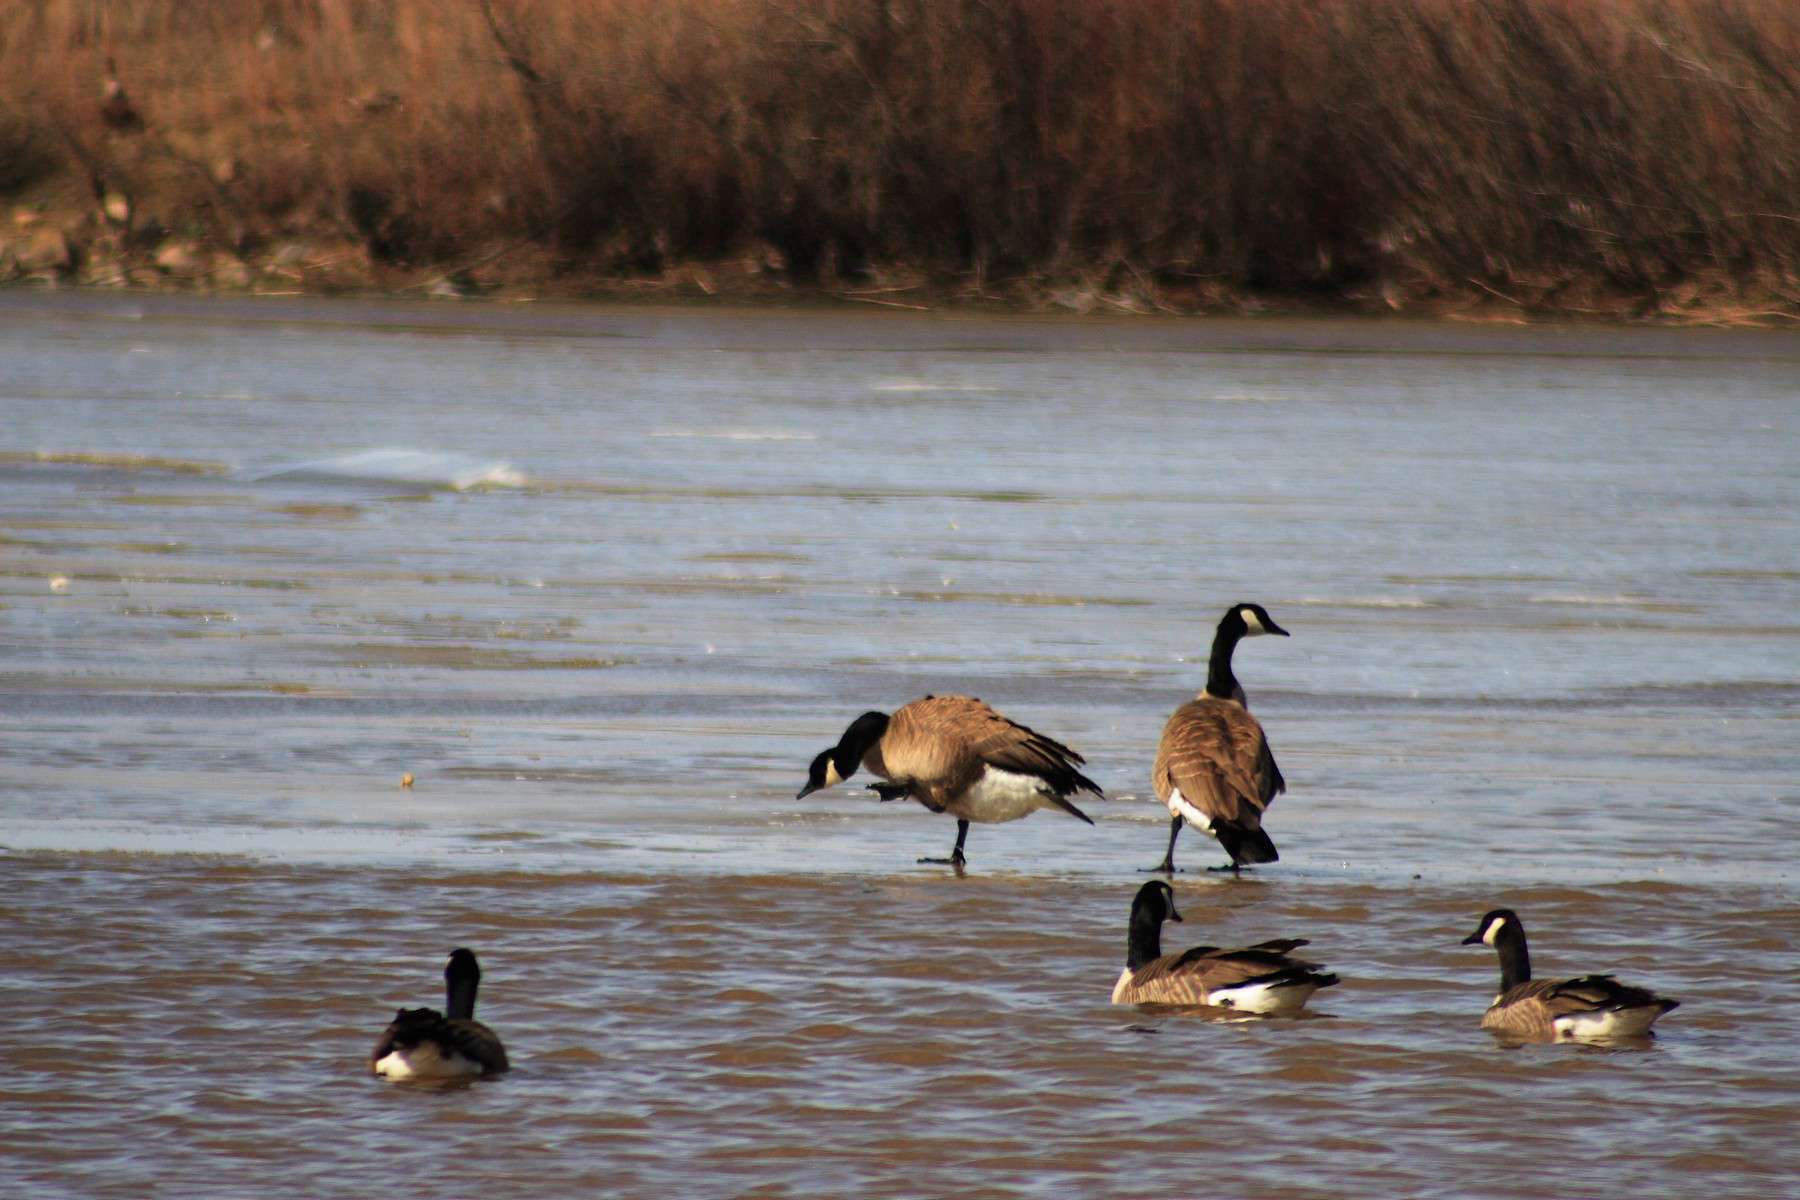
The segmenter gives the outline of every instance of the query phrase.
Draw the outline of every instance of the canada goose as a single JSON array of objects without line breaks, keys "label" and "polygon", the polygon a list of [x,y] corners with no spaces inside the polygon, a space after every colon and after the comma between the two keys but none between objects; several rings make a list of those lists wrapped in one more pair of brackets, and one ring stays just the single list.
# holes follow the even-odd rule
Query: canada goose
[{"label": "canada goose", "polygon": [[1475,930],[1461,944],[1488,944],[1497,950],[1501,965],[1500,991],[1482,1018],[1481,1026],[1499,1033],[1527,1039],[1621,1038],[1648,1035],[1651,1024],[1680,1003],[1619,982],[1610,975],[1591,975],[1558,981],[1532,981],[1525,932],[1517,915],[1510,909],[1495,909],[1485,914]]},{"label": "canada goose", "polygon": [[480,971],[475,955],[465,947],[452,951],[444,972],[446,983],[446,1013],[426,1008],[399,1010],[378,1041],[368,1060],[372,1074],[391,1080],[437,1080],[498,1073],[509,1068],[506,1052],[497,1034],[473,1017]]},{"label": "canada goose", "polygon": [[1309,943],[1304,939],[1270,940],[1237,950],[1202,946],[1165,956],[1160,951],[1160,929],[1164,920],[1181,921],[1169,883],[1161,881],[1145,882],[1134,898],[1130,918],[1127,962],[1112,992],[1113,1004],[1211,1005],[1256,1014],[1289,1015],[1299,1012],[1315,990],[1339,983],[1337,975],[1321,971],[1318,965],[1289,957],[1287,952]]},{"label": "canada goose", "polygon": [[975,697],[927,695],[888,714],[869,711],[853,721],[836,746],[822,752],[812,761],[807,782],[796,799],[847,780],[861,766],[891,782],[869,785],[885,802],[911,796],[931,811],[956,816],[959,830],[950,859],[920,858],[919,862],[946,862],[960,869],[965,863],[963,848],[970,822],[997,823],[1019,819],[1041,808],[1056,807],[1091,825],[1092,821],[1066,797],[1083,789],[1101,797],[1100,787],[1077,770],[1085,759],[1067,747],[1009,719]]},{"label": "canada goose", "polygon": [[1217,839],[1232,859],[1228,868],[1236,874],[1243,864],[1277,862],[1277,849],[1260,826],[1263,811],[1286,786],[1269,748],[1261,725],[1247,710],[1244,692],[1232,672],[1232,653],[1241,638],[1268,634],[1288,636],[1259,604],[1235,604],[1219,622],[1212,649],[1207,683],[1196,699],[1178,707],[1164,727],[1152,773],[1153,788],[1172,814],[1168,849],[1163,862],[1150,870],[1172,874],[1174,845],[1185,820]]}]

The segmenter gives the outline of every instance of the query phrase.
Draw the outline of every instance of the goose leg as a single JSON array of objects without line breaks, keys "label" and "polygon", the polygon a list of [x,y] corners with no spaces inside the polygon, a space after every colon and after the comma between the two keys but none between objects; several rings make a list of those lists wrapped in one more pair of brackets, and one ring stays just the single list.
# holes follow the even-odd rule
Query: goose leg
[{"label": "goose leg", "polygon": [[1158,872],[1168,874],[1176,873],[1177,869],[1173,862],[1173,853],[1177,837],[1183,825],[1183,818],[1176,814],[1172,819],[1168,849],[1163,862],[1157,866],[1150,868],[1140,869],[1140,872]]},{"label": "goose leg", "polygon": [[965,865],[964,844],[969,827],[969,823],[966,819],[958,818],[958,835],[951,856],[947,859],[942,858],[922,857],[917,861],[921,863],[944,864],[953,866],[960,872]]}]

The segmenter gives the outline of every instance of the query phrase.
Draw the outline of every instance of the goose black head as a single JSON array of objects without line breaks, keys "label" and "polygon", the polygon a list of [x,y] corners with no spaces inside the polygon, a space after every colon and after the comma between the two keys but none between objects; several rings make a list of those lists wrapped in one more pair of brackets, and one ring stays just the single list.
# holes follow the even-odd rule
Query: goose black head
[{"label": "goose black head", "polygon": [[1494,946],[1503,935],[1503,931],[1509,931],[1514,934],[1522,935],[1523,931],[1518,917],[1512,910],[1503,908],[1490,911],[1482,916],[1474,932],[1462,940],[1463,945],[1482,944]]},{"label": "goose black head", "polygon": [[1139,890],[1133,902],[1133,916],[1159,925],[1165,921],[1183,922],[1175,906],[1172,887],[1166,882],[1158,880],[1145,883]]},{"label": "goose black head", "polygon": [[803,798],[811,793],[831,787],[842,781],[843,777],[838,771],[833,760],[836,748],[827,748],[815,757],[810,766],[806,784],[797,792],[796,799]]},{"label": "goose black head", "polygon": [[1160,929],[1165,920],[1179,922],[1183,920],[1175,908],[1172,888],[1165,881],[1149,881],[1142,886],[1134,898],[1128,928],[1126,966],[1134,971],[1161,957]]},{"label": "goose black head", "polygon": [[796,799],[843,782],[855,773],[870,748],[885,734],[889,719],[886,713],[870,711],[857,718],[847,729],[836,746],[828,748],[815,757],[809,768],[807,783],[797,792]]},{"label": "goose black head", "polygon": [[451,952],[445,970],[446,982],[453,982],[463,979],[479,981],[481,973],[476,957],[471,950],[459,947]]},{"label": "goose black head", "polygon": [[1240,637],[1267,635],[1289,636],[1288,632],[1280,627],[1261,605],[1253,603],[1240,603],[1232,607],[1221,621],[1221,631],[1228,626],[1236,626]]}]

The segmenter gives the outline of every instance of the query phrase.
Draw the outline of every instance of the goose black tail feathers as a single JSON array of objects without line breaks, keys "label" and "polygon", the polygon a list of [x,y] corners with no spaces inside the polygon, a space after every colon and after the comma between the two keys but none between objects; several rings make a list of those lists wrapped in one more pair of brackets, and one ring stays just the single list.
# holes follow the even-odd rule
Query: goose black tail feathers
[{"label": "goose black tail feathers", "polygon": [[1219,822],[1214,827],[1215,835],[1232,860],[1234,865],[1272,863],[1278,861],[1279,856],[1275,844],[1261,828],[1249,830]]}]

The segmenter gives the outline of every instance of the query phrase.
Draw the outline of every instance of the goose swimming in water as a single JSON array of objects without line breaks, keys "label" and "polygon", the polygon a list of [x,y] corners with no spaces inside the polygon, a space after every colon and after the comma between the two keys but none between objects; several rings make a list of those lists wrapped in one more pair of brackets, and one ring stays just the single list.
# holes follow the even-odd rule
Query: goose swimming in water
[{"label": "goose swimming in water", "polygon": [[447,999],[445,1014],[428,1008],[400,1009],[369,1055],[369,1066],[374,1075],[391,1080],[443,1080],[498,1073],[510,1066],[501,1040],[490,1028],[473,1018],[475,999],[481,972],[474,953],[464,947],[452,951],[445,970]]},{"label": "goose swimming in water", "polygon": [[1486,944],[1496,948],[1501,964],[1500,990],[1481,1020],[1482,1027],[1510,1037],[1533,1040],[1610,1039],[1647,1036],[1654,1021],[1678,1006],[1680,1002],[1659,997],[1647,990],[1619,983],[1613,976],[1597,974],[1557,981],[1532,980],[1526,936],[1518,916],[1510,909],[1495,909],[1483,915],[1475,931],[1461,944]]},{"label": "goose swimming in water", "polygon": [[1339,978],[1312,963],[1289,957],[1288,952],[1309,943],[1304,939],[1270,940],[1237,950],[1198,946],[1176,954],[1162,955],[1159,930],[1165,920],[1181,922],[1169,883],[1153,880],[1142,885],[1133,901],[1130,918],[1127,960],[1111,994],[1113,1004],[1205,1005],[1264,1015],[1291,1015],[1298,1013],[1316,990],[1338,984]]},{"label": "goose swimming in water", "polygon": [[860,765],[889,782],[868,785],[885,801],[912,797],[932,812],[949,814],[957,818],[958,834],[950,859],[921,858],[919,862],[946,862],[960,870],[965,863],[964,846],[969,824],[1014,821],[1042,808],[1057,808],[1091,825],[1093,821],[1067,798],[1080,790],[1102,796],[1100,787],[1078,770],[1085,760],[1066,746],[1009,719],[975,697],[927,695],[888,714],[869,711],[853,721],[837,744],[816,756],[796,799],[851,778]]},{"label": "goose swimming in water", "polygon": [[1205,687],[1194,700],[1179,706],[1166,722],[1151,775],[1154,789],[1172,815],[1165,861],[1150,870],[1174,874],[1174,845],[1184,823],[1193,824],[1219,841],[1231,859],[1228,869],[1237,872],[1245,864],[1277,862],[1277,848],[1260,826],[1263,812],[1286,787],[1259,722],[1248,711],[1245,696],[1232,671],[1232,654],[1241,638],[1263,635],[1288,636],[1259,604],[1235,604],[1218,622]]}]

